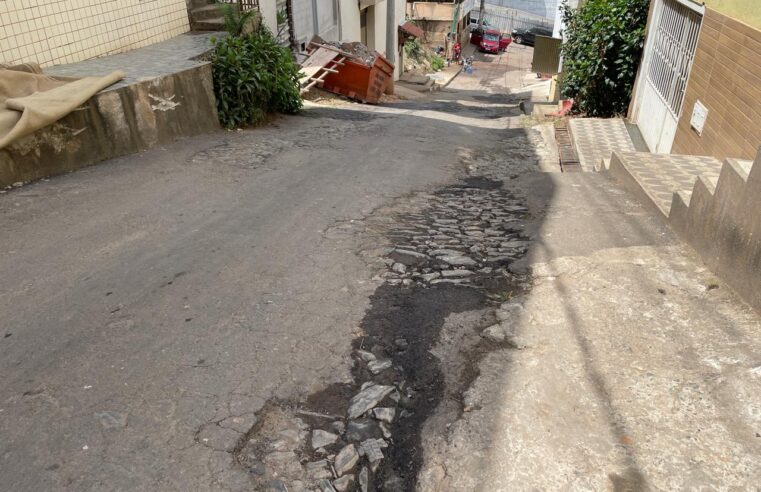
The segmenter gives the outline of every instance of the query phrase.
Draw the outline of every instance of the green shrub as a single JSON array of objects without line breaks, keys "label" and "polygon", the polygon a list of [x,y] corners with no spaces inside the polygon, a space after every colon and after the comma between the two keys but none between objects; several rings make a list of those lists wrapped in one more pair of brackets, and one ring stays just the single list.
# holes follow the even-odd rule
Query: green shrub
[{"label": "green shrub", "polygon": [[566,42],[562,45],[563,69],[562,95],[574,99],[574,110],[593,116],[608,117],[625,113],[628,107],[644,44],[644,34],[650,0],[587,0],[577,9],[571,9],[566,3],[563,7]]},{"label": "green shrub", "polygon": [[[296,113],[302,106],[302,100],[300,95],[299,68],[293,60],[289,50],[279,45],[275,38],[266,27],[260,25],[252,33],[244,34],[240,30],[238,35],[230,34],[225,38],[214,40],[214,49],[211,56],[213,80],[219,118],[224,127],[231,128],[262,123],[268,114],[273,112]],[[239,25],[232,22],[232,28]]]},{"label": "green shrub", "polygon": [[418,38],[405,42],[404,47],[405,55],[410,58],[419,62],[423,52],[423,48]]},{"label": "green shrub", "polygon": [[429,61],[431,65],[432,70],[435,71],[441,70],[445,65],[446,63],[444,58],[432,52],[429,57]]}]

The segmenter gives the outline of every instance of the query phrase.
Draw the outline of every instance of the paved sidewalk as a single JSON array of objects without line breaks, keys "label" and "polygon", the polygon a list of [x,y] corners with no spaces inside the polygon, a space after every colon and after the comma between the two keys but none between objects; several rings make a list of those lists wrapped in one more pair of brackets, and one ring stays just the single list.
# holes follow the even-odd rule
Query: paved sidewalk
[{"label": "paved sidewalk", "polygon": [[207,62],[196,59],[212,49],[211,38],[226,35],[219,32],[206,32],[204,33],[186,33],[165,41],[127,52],[103,57],[91,59],[76,63],[52,66],[44,69],[45,73],[51,75],[75,77],[94,76],[104,76],[116,70],[122,70],[126,72],[126,77],[118,83],[111,86],[108,91],[145,80],[161,77],[189,69]]}]

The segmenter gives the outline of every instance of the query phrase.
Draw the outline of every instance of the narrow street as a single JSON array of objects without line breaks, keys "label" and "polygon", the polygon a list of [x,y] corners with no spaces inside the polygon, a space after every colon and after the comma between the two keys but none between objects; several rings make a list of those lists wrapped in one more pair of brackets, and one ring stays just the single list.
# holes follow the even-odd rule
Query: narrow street
[{"label": "narrow street", "polygon": [[707,269],[670,229],[606,176],[596,173],[561,173],[548,130],[532,124],[519,107],[540,100],[539,81],[530,71],[531,49],[513,44],[505,55],[477,55],[474,75],[462,73],[445,89],[422,98],[372,106],[339,101],[308,104],[299,116],[280,117],[262,128],[209,134],[24,186],[0,196],[0,412],[0,479],[5,490],[330,490],[400,491],[748,489],[761,482],[761,326],[757,315]]}]

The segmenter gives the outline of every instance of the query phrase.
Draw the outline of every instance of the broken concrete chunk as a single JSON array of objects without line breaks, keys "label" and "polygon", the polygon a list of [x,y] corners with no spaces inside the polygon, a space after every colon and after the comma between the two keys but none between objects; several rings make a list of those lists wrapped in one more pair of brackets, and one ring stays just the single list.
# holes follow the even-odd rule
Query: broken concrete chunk
[{"label": "broken concrete chunk", "polygon": [[355,480],[354,474],[349,474],[342,477],[333,481],[333,486],[337,492],[344,492],[349,490],[353,484]]},{"label": "broken concrete chunk", "polygon": [[332,444],[338,440],[339,436],[337,435],[323,430],[317,429],[312,432],[312,448],[315,449],[321,448]]},{"label": "broken concrete chunk", "polygon": [[356,350],[357,353],[363,361],[368,362],[376,360],[376,356],[372,353],[367,351],[361,350]]},{"label": "broken concrete chunk", "polygon": [[376,375],[392,366],[392,361],[387,359],[382,360],[377,360],[369,362],[367,365],[368,368],[372,374]]},{"label": "broken concrete chunk", "polygon": [[388,407],[384,407],[380,408],[376,408],[372,411],[375,418],[383,422],[390,423],[393,421],[395,414],[395,409]]},{"label": "broken concrete chunk", "polygon": [[402,274],[406,273],[407,269],[407,268],[404,264],[400,263],[395,263],[392,268],[393,271],[397,273]]},{"label": "broken concrete chunk", "polygon": [[334,463],[334,467],[336,472],[339,477],[352,470],[359,460],[359,455],[354,445],[355,444],[349,444],[343,448],[335,458]]},{"label": "broken concrete chunk", "polygon": [[385,441],[381,439],[369,439],[360,443],[360,449],[359,454],[363,456],[367,456],[369,462],[372,463],[382,460],[384,456],[382,452],[382,448],[388,447]]},{"label": "broken concrete chunk", "polygon": [[394,386],[380,385],[373,385],[364,388],[356,395],[351,400],[348,415],[350,419],[357,418],[373,408],[390,393],[394,390]]}]

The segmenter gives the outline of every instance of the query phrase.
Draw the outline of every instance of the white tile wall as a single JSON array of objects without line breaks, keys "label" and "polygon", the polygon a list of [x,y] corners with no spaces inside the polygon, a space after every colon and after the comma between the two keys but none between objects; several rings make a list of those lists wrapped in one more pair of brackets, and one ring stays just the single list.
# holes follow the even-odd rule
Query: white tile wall
[{"label": "white tile wall", "polygon": [[87,59],[126,51],[168,39],[189,30],[186,0],[0,0],[0,62],[8,63],[35,62],[43,66],[75,62]]}]

